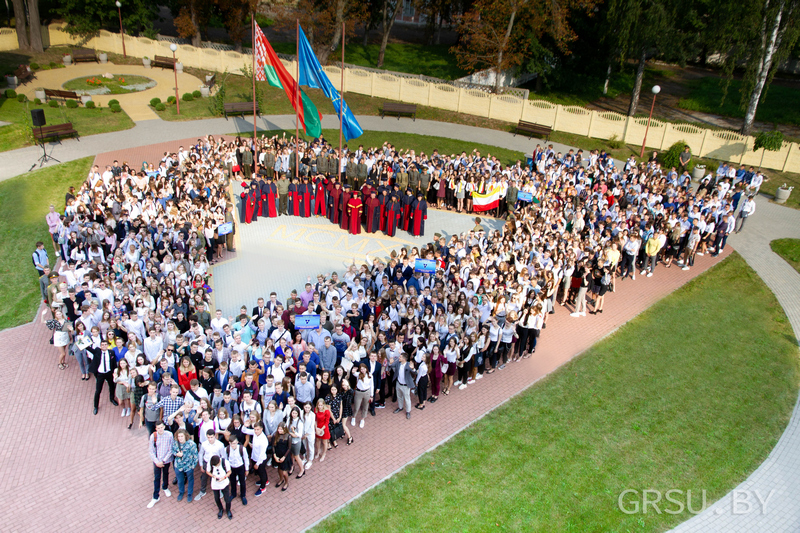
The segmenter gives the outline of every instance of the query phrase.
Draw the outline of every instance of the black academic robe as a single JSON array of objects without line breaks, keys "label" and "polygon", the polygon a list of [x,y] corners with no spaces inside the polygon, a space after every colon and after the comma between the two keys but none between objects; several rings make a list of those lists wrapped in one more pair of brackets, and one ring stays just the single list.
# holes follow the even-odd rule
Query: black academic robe
[{"label": "black academic robe", "polygon": [[365,200],[364,204],[364,208],[366,215],[366,224],[365,228],[367,233],[374,233],[378,231],[380,226],[381,207],[379,199],[370,197]]},{"label": "black academic robe", "polygon": [[424,222],[427,217],[427,201],[423,200],[416,200],[412,205],[412,222],[410,232],[415,236],[420,236],[424,235]]},{"label": "black academic robe", "polygon": [[338,225],[340,221],[341,205],[341,197],[343,190],[339,187],[332,188],[328,196],[328,217],[331,222]]},{"label": "black academic robe", "polygon": [[311,217],[312,205],[312,195],[314,188],[313,184],[308,183],[304,183],[300,185],[301,204],[301,216],[306,218]]},{"label": "black academic robe", "polygon": [[402,229],[409,232],[412,212],[411,214],[412,205],[417,199],[411,194],[406,194],[400,199],[400,203],[402,207]]},{"label": "black academic robe", "polygon": [[398,201],[390,201],[386,206],[384,210],[384,230],[387,235],[392,237],[395,236],[396,229],[402,219],[402,207]]},{"label": "black academic robe", "polygon": [[301,195],[299,193],[299,184],[292,183],[288,187],[288,211],[290,215],[300,216],[301,199]]},{"label": "black academic robe", "polygon": [[264,216],[272,218],[277,217],[276,200],[278,197],[277,186],[271,182],[265,182],[261,189],[262,209],[262,216]]},{"label": "black academic robe", "polygon": [[349,225],[349,216],[347,208],[348,203],[352,196],[351,192],[344,190],[341,195],[340,204],[339,204],[341,211],[340,223],[339,224],[342,229],[348,229]]}]

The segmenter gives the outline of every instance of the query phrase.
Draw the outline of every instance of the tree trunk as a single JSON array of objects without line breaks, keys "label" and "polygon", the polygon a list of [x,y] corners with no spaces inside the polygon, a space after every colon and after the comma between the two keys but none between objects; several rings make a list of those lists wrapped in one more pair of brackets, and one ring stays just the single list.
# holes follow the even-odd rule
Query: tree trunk
[{"label": "tree trunk", "polygon": [[610,62],[607,68],[607,73],[603,88],[603,96],[607,95],[609,83],[610,83],[610,79],[612,68]]},{"label": "tree trunk", "polygon": [[194,28],[194,34],[192,37],[192,45],[198,48],[202,47],[202,38],[198,22],[198,17],[197,8],[196,2],[191,2],[190,5],[191,16],[192,24]]},{"label": "tree trunk", "polygon": [[638,67],[635,81],[628,112],[628,116],[634,116],[636,112],[641,91],[647,57],[645,48],[643,48]]},{"label": "tree trunk", "polygon": [[321,47],[317,53],[317,56],[322,66],[327,65],[329,56],[339,45],[342,39],[342,24],[344,20],[344,16],[347,0],[337,0],[335,23],[336,24],[334,33],[330,45]]},{"label": "tree trunk", "polygon": [[437,15],[437,27],[435,37],[435,42],[436,46],[441,44],[441,39],[442,27],[443,17],[440,16],[442,15]]},{"label": "tree trunk", "polygon": [[755,83],[751,92],[741,130],[742,135],[750,135],[760,99],[767,82],[775,54],[779,48],[786,26],[781,29],[781,23],[786,5],[786,0],[781,0],[774,20],[768,21],[769,11],[768,13],[769,2],[766,3],[761,29],[761,44],[758,54],[758,61],[755,74]]},{"label": "tree trunk", "polygon": [[31,49],[35,52],[44,52],[41,28],[38,0],[28,0],[30,33],[30,43]]},{"label": "tree trunk", "polygon": [[369,31],[370,33],[369,21],[366,21],[364,25],[363,44],[363,48],[364,46],[365,50],[368,44]]},{"label": "tree trunk", "polygon": [[15,23],[19,47],[22,50],[29,50],[30,48],[26,24],[27,17],[25,7],[23,0],[13,0]]},{"label": "tree trunk", "polygon": [[499,94],[501,86],[501,75],[503,68],[504,52],[508,44],[515,20],[517,12],[518,6],[515,4],[510,17],[507,27],[507,29],[502,40],[498,55],[495,70],[496,77],[495,78],[495,85],[494,92]]},{"label": "tree trunk", "polygon": [[383,66],[386,48],[388,43],[388,39],[399,10],[402,8],[402,0],[395,0],[395,6],[391,16],[387,22],[389,4],[391,0],[384,0],[382,35],[381,45],[378,59],[377,68],[381,68]]}]

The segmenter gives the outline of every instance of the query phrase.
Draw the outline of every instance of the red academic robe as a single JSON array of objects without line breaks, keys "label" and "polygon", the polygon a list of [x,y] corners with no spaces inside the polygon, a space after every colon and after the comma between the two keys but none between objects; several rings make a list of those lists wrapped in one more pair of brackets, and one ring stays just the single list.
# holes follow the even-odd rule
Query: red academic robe
[{"label": "red academic robe", "polygon": [[253,183],[257,183],[257,189],[256,189],[258,197],[258,201],[257,212],[258,216],[266,216],[263,212],[263,196],[261,192],[262,189],[265,184],[262,179],[257,182],[253,181]]},{"label": "red academic robe", "polygon": [[257,216],[257,205],[256,194],[249,191],[241,193],[241,197],[244,204],[245,212],[245,221],[248,225],[254,220],[254,216],[258,217]]},{"label": "red academic robe", "polygon": [[349,212],[347,207],[352,195],[350,191],[343,191],[341,194],[340,204],[341,206],[341,217],[339,225],[343,229],[348,229],[349,225]]},{"label": "red academic robe", "polygon": [[333,187],[329,192],[328,203],[328,217],[331,222],[335,224],[340,224],[340,211],[342,188]]},{"label": "red academic robe", "polygon": [[347,204],[347,209],[349,217],[349,221],[348,228],[350,233],[355,235],[360,234],[361,228],[361,213],[363,205],[360,199],[356,197],[349,200]]},{"label": "red academic robe", "polygon": [[307,218],[311,216],[311,201],[313,189],[313,185],[308,183],[300,184],[300,193],[302,197],[301,216],[305,217]]},{"label": "red academic robe", "polygon": [[316,215],[326,216],[326,191],[327,179],[320,177],[315,180],[315,199],[313,213],[316,217]]},{"label": "red academic robe", "polygon": [[262,210],[267,217],[273,218],[277,217],[276,201],[278,196],[277,193],[277,186],[273,183],[266,183],[262,189],[262,198],[266,197],[263,201],[264,206]]},{"label": "red academic robe", "polygon": [[415,200],[414,204],[412,204],[412,216],[411,233],[415,236],[420,236],[424,235],[424,222],[427,218],[427,201],[423,200]]},{"label": "red academic robe", "polygon": [[410,231],[409,229],[411,224],[412,214],[412,205],[416,200],[415,196],[408,194],[401,197],[400,202],[402,209],[402,229],[405,231]]},{"label": "red academic robe", "polygon": [[395,236],[396,229],[402,218],[402,209],[399,203],[395,201],[390,201],[385,207],[383,221],[382,221],[386,235],[391,237]]},{"label": "red academic robe", "polygon": [[295,183],[289,185],[288,190],[288,211],[290,215],[300,216],[301,210],[301,204],[302,200],[300,192],[299,192],[301,185]]},{"label": "red academic robe", "polygon": [[369,197],[364,202],[364,207],[366,214],[366,232],[371,233],[378,232],[381,208],[379,199]]}]

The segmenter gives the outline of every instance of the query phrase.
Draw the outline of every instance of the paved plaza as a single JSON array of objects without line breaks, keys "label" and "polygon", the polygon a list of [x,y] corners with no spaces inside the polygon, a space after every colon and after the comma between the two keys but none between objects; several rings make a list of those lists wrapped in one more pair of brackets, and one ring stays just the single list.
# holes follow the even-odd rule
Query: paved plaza
[{"label": "paved plaza", "polygon": [[[1,486],[10,510],[3,530],[24,531],[83,529],[98,530],[159,531],[180,504],[186,515],[178,524],[171,520],[170,531],[197,531],[207,527],[216,510],[212,497],[190,504],[166,497],[149,511],[145,507],[152,494],[152,474],[144,429],[128,430],[117,409],[104,401],[97,416],[91,414],[94,381],[80,382],[76,363],[64,372],[57,370],[48,330],[37,321],[0,333],[0,402],[8,406],[10,398],[28,398],[25,410],[6,410],[0,420]],[[616,293],[608,295],[605,313],[581,319],[578,334],[567,310],[559,307],[550,320],[534,356],[453,394],[406,421],[387,408],[354,432],[355,443],[331,451],[324,463],[316,463],[303,480],[293,480],[287,493],[270,487],[262,498],[254,498],[254,480],[248,482],[249,506],[233,503],[234,520],[212,524],[223,531],[263,530],[265,522],[278,526],[277,531],[297,532],[306,529],[542,378],[725,257],[705,256],[688,272],[660,267],[655,277],[619,282]],[[281,299],[319,272],[342,271],[354,258],[359,265],[367,256],[387,256],[392,249],[425,244],[436,231],[447,236],[473,227],[472,216],[429,210],[425,239],[417,240],[401,230],[395,238],[369,234],[352,236],[321,218],[277,217],[238,227],[238,250],[213,270],[215,304],[227,314],[235,314],[241,304],[254,305],[256,298],[275,290]],[[800,417],[797,411],[771,456],[738,488],[759,490],[764,496],[774,489],[767,513],[733,514],[731,494],[679,527],[675,531],[799,531],[800,515]],[[252,121],[215,119],[184,123],[143,120],[132,130],[82,138],[56,146],[55,156],[64,161],[104,152],[111,146],[125,148],[97,156],[98,165],[115,159],[135,161],[160,159],[161,154],[204,135],[252,131]],[[800,237],[800,213],[759,197],[757,213],[749,219],[744,231],[728,240],[773,290],[788,316],[796,336],[800,338],[800,275],[769,249],[769,241],[782,237]],[[458,138],[468,144],[478,142],[529,152],[538,141],[466,126],[430,122],[358,117],[365,130],[400,131]],[[0,154],[0,180],[25,172],[38,154],[35,147]],[[259,117],[258,128],[293,128],[293,116]],[[325,117],[322,127],[336,127],[335,118]],[[498,227],[498,221],[483,221],[484,227]],[[272,483],[278,476],[270,469]]]}]

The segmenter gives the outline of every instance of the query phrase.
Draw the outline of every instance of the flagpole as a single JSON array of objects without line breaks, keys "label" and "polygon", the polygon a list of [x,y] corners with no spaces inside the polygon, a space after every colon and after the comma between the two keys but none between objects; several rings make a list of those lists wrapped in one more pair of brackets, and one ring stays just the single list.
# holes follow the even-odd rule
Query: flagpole
[{"label": "flagpole", "polygon": [[253,123],[254,129],[253,133],[254,159],[254,168],[257,169],[258,153],[257,143],[256,110],[257,103],[256,96],[256,85],[255,81],[256,71],[255,73],[256,65],[256,50],[257,48],[255,30],[255,11],[253,11],[251,15],[252,47],[252,54],[253,58],[252,67],[253,106]]},{"label": "flagpole", "polygon": [[296,100],[296,133],[295,148],[296,160],[295,177],[299,179],[299,108],[302,104],[300,96],[299,73],[299,17],[296,21],[296,41],[297,45],[296,52],[296,92],[295,96]]},{"label": "flagpole", "polygon": [[342,25],[342,42],[341,40],[342,48],[341,75],[340,96],[339,123],[339,153],[340,157],[339,166],[341,170],[341,160],[343,156],[342,135],[342,124],[344,100],[343,96],[344,94],[344,58],[345,36],[345,23],[343,20]]}]

